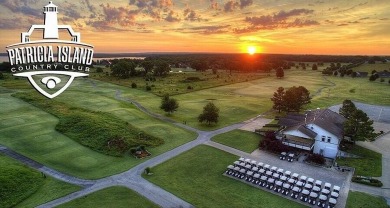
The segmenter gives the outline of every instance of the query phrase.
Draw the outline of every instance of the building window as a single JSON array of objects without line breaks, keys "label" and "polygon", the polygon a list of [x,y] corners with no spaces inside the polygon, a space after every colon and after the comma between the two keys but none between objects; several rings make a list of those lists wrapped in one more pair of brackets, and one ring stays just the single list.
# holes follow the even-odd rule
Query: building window
[{"label": "building window", "polygon": [[328,141],[329,144],[331,141],[331,139],[329,137],[327,141]]},{"label": "building window", "polygon": [[325,142],[325,136],[322,136],[322,142]]}]

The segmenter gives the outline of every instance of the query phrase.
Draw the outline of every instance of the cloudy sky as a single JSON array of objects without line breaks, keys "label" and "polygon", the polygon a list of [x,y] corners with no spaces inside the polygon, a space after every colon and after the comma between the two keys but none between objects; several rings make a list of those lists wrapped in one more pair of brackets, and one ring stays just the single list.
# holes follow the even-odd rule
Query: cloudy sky
[{"label": "cloudy sky", "polygon": [[[257,52],[265,53],[304,54],[383,54],[390,55],[390,0],[208,0],[89,0],[72,1],[57,0],[52,2],[58,6],[58,23],[71,25],[75,31],[81,32],[81,41],[95,46],[95,52],[219,52],[236,53],[247,52],[249,46],[256,47]],[[1,52],[5,52],[5,46],[15,43],[20,42],[20,33],[28,30],[32,24],[43,24],[43,6],[48,4],[48,0],[0,0],[0,42]]]}]

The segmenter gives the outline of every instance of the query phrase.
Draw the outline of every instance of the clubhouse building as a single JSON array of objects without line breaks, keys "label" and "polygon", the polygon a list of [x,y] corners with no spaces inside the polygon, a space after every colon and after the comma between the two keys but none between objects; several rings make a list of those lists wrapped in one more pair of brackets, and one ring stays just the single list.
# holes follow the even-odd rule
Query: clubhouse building
[{"label": "clubhouse building", "polygon": [[313,153],[322,155],[325,157],[335,159],[338,153],[340,143],[343,137],[343,124],[346,119],[342,116],[328,109],[316,109],[318,110],[308,111],[304,114],[288,114],[286,117],[280,118],[278,124],[282,127],[277,134],[277,138],[282,140],[282,143],[288,146],[308,151],[312,151]]}]

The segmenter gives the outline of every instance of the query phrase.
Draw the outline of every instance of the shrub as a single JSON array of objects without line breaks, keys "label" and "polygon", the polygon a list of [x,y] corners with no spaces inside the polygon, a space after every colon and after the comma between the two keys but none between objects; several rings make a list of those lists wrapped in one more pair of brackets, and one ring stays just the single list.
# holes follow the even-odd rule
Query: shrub
[{"label": "shrub", "polygon": [[99,73],[103,72],[103,68],[101,67],[97,67],[96,70],[97,73]]},{"label": "shrub", "polygon": [[383,183],[379,180],[371,178],[359,176],[353,176],[352,179],[353,182],[359,183],[372,186],[378,187],[382,187],[383,185]]},{"label": "shrub", "polygon": [[151,87],[150,86],[146,86],[146,91],[151,91]]},{"label": "shrub", "polygon": [[325,163],[325,159],[322,155],[316,154],[312,154],[308,156],[307,161],[312,162],[317,164],[322,165]]},{"label": "shrub", "polygon": [[193,88],[193,87],[189,85],[188,87],[187,85],[187,90],[192,90]]},{"label": "shrub", "polygon": [[4,79],[5,78],[3,73],[0,72],[0,79]]},{"label": "shrub", "polygon": [[137,88],[137,84],[133,82],[131,85],[132,88]]}]

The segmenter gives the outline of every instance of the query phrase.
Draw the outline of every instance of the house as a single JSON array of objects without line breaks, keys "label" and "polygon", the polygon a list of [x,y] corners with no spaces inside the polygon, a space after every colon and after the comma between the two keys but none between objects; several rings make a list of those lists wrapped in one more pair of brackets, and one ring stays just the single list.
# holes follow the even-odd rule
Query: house
[{"label": "house", "polygon": [[277,138],[282,140],[283,144],[300,149],[310,151],[328,158],[336,158],[338,151],[340,142],[343,137],[343,124],[346,119],[337,113],[327,109],[316,109],[318,110],[308,111],[304,114],[289,114],[285,117],[279,119],[279,124],[283,128],[277,133]]}]

